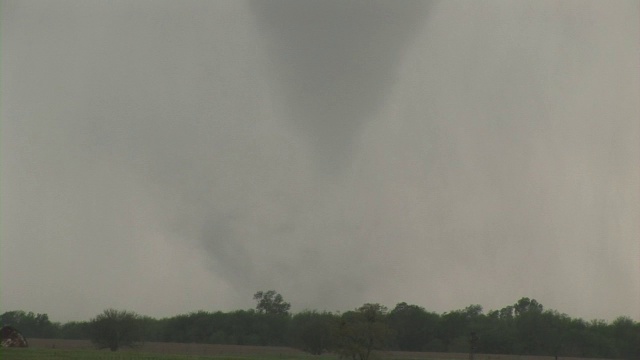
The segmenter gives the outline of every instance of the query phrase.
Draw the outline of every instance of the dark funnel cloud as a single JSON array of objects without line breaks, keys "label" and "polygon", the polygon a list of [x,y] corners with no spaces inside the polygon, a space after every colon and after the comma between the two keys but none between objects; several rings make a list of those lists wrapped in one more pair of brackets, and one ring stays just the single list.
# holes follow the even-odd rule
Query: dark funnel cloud
[{"label": "dark funnel cloud", "polygon": [[288,119],[312,144],[322,170],[331,171],[345,166],[349,161],[354,140],[363,126],[384,104],[397,77],[396,71],[403,58],[406,49],[427,17],[430,1],[395,1],[367,0],[345,1],[341,0],[313,1],[283,0],[269,1],[252,0],[251,9],[257,21],[259,29],[267,43],[270,67],[274,69],[278,85],[273,87],[282,90]]}]

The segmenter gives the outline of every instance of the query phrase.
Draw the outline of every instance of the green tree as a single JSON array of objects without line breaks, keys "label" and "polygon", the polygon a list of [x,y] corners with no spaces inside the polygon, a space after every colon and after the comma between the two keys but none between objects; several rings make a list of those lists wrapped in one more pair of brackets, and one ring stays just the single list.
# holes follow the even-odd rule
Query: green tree
[{"label": "green tree", "polygon": [[502,319],[513,319],[514,317],[514,306],[507,306],[499,310],[499,318]]},{"label": "green tree", "polygon": [[91,339],[95,346],[100,349],[108,348],[112,351],[115,351],[122,347],[134,347],[141,341],[143,332],[142,333],[140,316],[133,312],[111,309],[107,309],[90,321]]},{"label": "green tree", "polygon": [[303,311],[294,315],[291,320],[289,331],[291,344],[295,347],[315,355],[319,355],[326,351],[331,351],[334,347],[335,332],[337,328],[337,317],[330,312]]},{"label": "green tree", "polygon": [[144,341],[152,341],[156,342],[158,341],[162,341],[162,337],[164,330],[164,325],[167,323],[148,316],[140,316],[140,323],[143,335],[142,337]]},{"label": "green tree", "polygon": [[254,298],[257,302],[256,309],[259,313],[276,314],[288,314],[291,304],[284,301],[282,295],[273,290],[265,291],[259,291],[254,294]]},{"label": "green tree", "polygon": [[59,337],[63,339],[78,339],[87,340],[91,338],[91,334],[90,325],[87,321],[80,322],[74,321],[73,321],[62,324],[60,327],[60,333]]},{"label": "green tree", "polygon": [[523,297],[513,306],[514,310],[516,316],[520,316],[526,313],[541,313],[543,310],[543,306],[534,299],[530,299],[527,297]]},{"label": "green tree", "polygon": [[43,314],[18,310],[6,312],[0,315],[0,323],[3,325],[11,325],[20,331],[25,337],[42,338],[51,338],[55,337],[59,334],[60,326],[58,323],[52,323],[49,319],[47,314]]},{"label": "green tree", "polygon": [[[483,315],[483,310],[482,306],[474,304],[460,310],[455,310],[442,315],[436,329],[436,336],[442,344],[444,351],[453,352],[469,352],[471,343],[469,341],[471,332],[475,332],[479,339],[475,346],[484,344],[479,341],[483,339],[485,330],[482,328],[487,321],[487,316]],[[494,317],[497,313],[492,313]]]},{"label": "green tree", "polygon": [[391,338],[393,333],[386,322],[387,308],[379,304],[371,304],[367,303],[356,310],[347,312],[342,315],[341,320],[337,334],[338,351],[341,355],[350,357],[353,359],[366,360],[370,357],[372,350],[383,348]]},{"label": "green tree", "polygon": [[436,330],[436,335],[443,345],[445,351],[449,352],[450,351],[465,352],[468,348],[467,344],[468,324],[468,315],[462,310],[457,310],[442,314]]},{"label": "green tree", "polygon": [[[480,332],[480,338],[479,351],[485,353],[508,354],[513,353],[513,349],[517,336],[512,311],[512,306],[498,310],[490,311],[485,320],[486,322],[484,328]],[[511,308],[510,312],[507,308]]]},{"label": "green tree", "polygon": [[637,326],[632,319],[626,316],[620,316],[614,320],[611,326],[616,347],[621,356],[628,359],[636,359],[640,358],[640,327]]},{"label": "green tree", "polygon": [[281,346],[285,344],[285,338],[291,317],[287,314],[277,313],[258,313],[254,312],[253,315],[252,333],[256,336],[257,345],[268,346]]},{"label": "green tree", "polygon": [[397,304],[395,308],[388,314],[388,321],[390,328],[395,332],[395,347],[400,350],[407,351],[420,351],[425,349],[426,344],[433,340],[435,335],[435,330],[439,316],[428,312],[423,308],[417,305],[409,305],[405,302]]}]

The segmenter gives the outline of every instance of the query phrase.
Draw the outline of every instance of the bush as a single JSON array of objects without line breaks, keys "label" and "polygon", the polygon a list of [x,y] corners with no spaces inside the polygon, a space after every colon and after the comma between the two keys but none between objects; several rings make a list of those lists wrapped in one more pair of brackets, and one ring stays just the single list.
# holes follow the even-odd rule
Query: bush
[{"label": "bush", "polygon": [[141,320],[140,316],[132,312],[110,309],[108,309],[90,321],[91,339],[98,349],[108,348],[112,351],[116,351],[121,347],[135,347],[142,337]]}]

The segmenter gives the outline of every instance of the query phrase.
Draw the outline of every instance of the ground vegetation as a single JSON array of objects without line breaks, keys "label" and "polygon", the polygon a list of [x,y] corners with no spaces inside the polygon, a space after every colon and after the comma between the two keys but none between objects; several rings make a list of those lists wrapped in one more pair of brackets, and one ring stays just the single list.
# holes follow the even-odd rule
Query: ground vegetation
[{"label": "ground vegetation", "polygon": [[[289,346],[314,354],[335,353],[358,359],[366,359],[374,350],[393,351],[418,351],[468,353],[473,345],[475,353],[633,359],[640,359],[640,323],[627,316],[621,316],[610,322],[576,318],[552,309],[547,309],[535,299],[524,298],[498,309],[486,311],[479,304],[439,314],[428,310],[423,306],[401,302],[389,311],[381,304],[369,303],[344,313],[307,310],[290,314],[288,306],[271,308],[261,305],[262,297],[256,298],[258,308],[225,312],[203,310],[159,319],[142,316],[136,317],[138,341],[267,346]],[[28,338],[90,339],[94,336],[96,320],[63,323],[52,323],[45,314],[20,311],[9,311],[0,315],[1,324],[14,326]],[[274,292],[266,298],[288,304]],[[472,345],[471,334],[475,337]]]}]

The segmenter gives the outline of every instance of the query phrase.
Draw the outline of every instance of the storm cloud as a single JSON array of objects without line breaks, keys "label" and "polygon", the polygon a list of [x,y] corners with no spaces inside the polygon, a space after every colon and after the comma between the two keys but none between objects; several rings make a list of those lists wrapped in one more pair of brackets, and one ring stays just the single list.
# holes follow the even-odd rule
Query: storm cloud
[{"label": "storm cloud", "polygon": [[107,307],[119,307],[158,317],[197,310],[226,310],[252,307],[253,292],[275,288],[297,309],[347,310],[371,301],[392,306],[403,300],[439,312],[479,303],[487,309],[502,307],[525,295],[571,316],[611,319],[622,313],[640,319],[640,227],[640,109],[639,26],[637,2],[511,2],[235,1],[121,1],[2,2],[2,162],[1,183],[2,237],[0,259],[3,310],[21,309],[48,313],[53,320],[87,319]]},{"label": "storm cloud", "polygon": [[281,91],[286,102],[285,113],[294,127],[298,128],[313,145],[322,171],[330,172],[339,165],[349,166],[353,141],[362,127],[383,105],[395,82],[397,69],[411,41],[427,18],[429,1],[405,1],[398,3],[383,1],[307,1],[283,0],[267,2],[257,0],[250,3],[260,31],[266,35],[269,65],[274,69],[274,88]]}]

